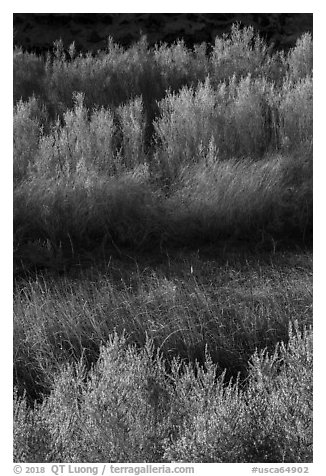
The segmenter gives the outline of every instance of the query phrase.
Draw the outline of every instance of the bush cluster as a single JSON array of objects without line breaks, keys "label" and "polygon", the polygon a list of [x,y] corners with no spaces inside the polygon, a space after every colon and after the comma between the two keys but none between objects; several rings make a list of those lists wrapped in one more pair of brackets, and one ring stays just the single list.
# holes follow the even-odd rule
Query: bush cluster
[{"label": "bush cluster", "polygon": [[126,345],[124,338],[113,335],[101,349],[98,361],[88,372],[81,360],[78,364],[65,366],[57,376],[51,395],[31,410],[24,399],[15,394],[14,415],[14,460],[21,462],[150,462],[260,462],[304,463],[312,460],[312,424],[311,420],[312,378],[312,337],[310,329],[301,332],[291,326],[288,346],[281,344],[276,347],[274,353],[258,352],[251,357],[247,388],[241,388],[238,381],[226,383],[223,375],[207,354],[204,366],[187,364],[174,360],[167,375],[166,363],[149,341],[141,350]]},{"label": "bush cluster", "polygon": [[[20,462],[267,462],[300,463],[312,461],[312,353],[310,256],[276,253],[285,246],[312,241],[312,37],[305,33],[290,52],[273,52],[253,30],[234,25],[229,35],[218,38],[210,49],[204,43],[189,50],[181,40],[170,46],[163,44],[149,48],[145,37],[126,50],[109,39],[106,51],[83,55],[77,53],[73,43],[66,51],[61,40],[55,43],[53,53],[44,58],[14,49],[14,269],[17,274],[14,302],[14,460]],[[166,253],[169,268],[162,274],[148,274],[152,265],[123,270],[127,259],[145,251]],[[198,259],[202,244],[209,241],[214,249],[212,262]],[[229,243],[246,248],[245,256],[224,252]],[[179,263],[168,254],[187,247],[187,259]],[[98,266],[84,273],[79,269],[87,259]],[[196,246],[198,257],[190,254],[189,247]],[[99,273],[98,255],[105,269]],[[267,264],[261,261],[267,249]]]},{"label": "bush cluster", "polygon": [[[276,239],[291,237],[302,240],[311,236],[312,210],[312,40],[307,33],[288,54],[270,53],[262,39],[249,28],[234,26],[229,37],[217,38],[211,52],[207,54],[205,45],[199,45],[189,51],[181,40],[170,47],[162,45],[149,49],[145,37],[127,50],[109,41],[107,51],[94,55],[77,55],[73,44],[66,53],[60,41],[55,44],[54,58],[48,57],[41,73],[42,59],[16,49],[14,54],[15,86],[14,127],[14,220],[15,250],[20,250],[34,240],[51,243],[53,249],[64,248],[66,252],[95,244],[111,237],[116,243],[139,247],[168,242],[192,242],[197,239],[212,240],[233,236],[258,241],[266,231]],[[30,88],[32,75],[35,74],[35,90]],[[28,71],[25,84],[22,67]],[[279,77],[274,76],[278,63]]]},{"label": "bush cluster", "polygon": [[280,85],[286,77],[296,81],[312,74],[312,36],[307,32],[297,42],[296,46],[287,53],[273,52],[251,27],[242,28],[238,25],[233,25],[230,34],[221,38],[216,37],[215,43],[208,53],[207,44],[195,45],[193,49],[187,48],[182,39],[171,45],[161,44],[149,49],[145,36],[137,43],[126,49],[114,43],[112,37],[108,39],[106,51],[100,51],[96,54],[77,54],[74,43],[66,50],[61,40],[55,42],[52,54],[44,58],[23,51],[17,47],[14,52],[14,100],[27,100],[33,93],[40,96],[53,112],[59,113],[73,106],[72,94],[76,91],[85,93],[87,107],[91,108],[97,105],[115,106],[130,99],[142,95],[146,104],[153,107],[155,101],[161,99],[167,89],[177,91],[183,86],[196,86],[199,81],[203,82],[209,74],[214,85],[228,81],[234,75],[239,79],[249,74],[254,78],[266,77]]}]

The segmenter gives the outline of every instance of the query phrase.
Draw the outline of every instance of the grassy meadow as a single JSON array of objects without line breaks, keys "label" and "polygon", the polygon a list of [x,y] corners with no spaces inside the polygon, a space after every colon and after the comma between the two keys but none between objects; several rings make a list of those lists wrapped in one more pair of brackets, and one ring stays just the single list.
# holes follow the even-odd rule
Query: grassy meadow
[{"label": "grassy meadow", "polygon": [[252,462],[312,463],[312,106],[312,37],[305,33],[288,52],[275,51],[252,29],[234,25],[229,35],[216,38],[214,45],[200,44],[189,50],[182,41],[149,47],[145,37],[126,49],[108,39],[106,51],[83,55],[57,41],[46,58],[14,48],[13,172],[14,182],[14,460],[18,462]]}]

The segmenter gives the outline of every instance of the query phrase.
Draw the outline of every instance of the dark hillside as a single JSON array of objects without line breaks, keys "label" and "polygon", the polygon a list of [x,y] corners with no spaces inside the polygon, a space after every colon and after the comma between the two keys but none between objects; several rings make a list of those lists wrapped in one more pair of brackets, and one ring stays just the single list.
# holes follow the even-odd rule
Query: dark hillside
[{"label": "dark hillside", "polygon": [[241,22],[244,26],[252,25],[269,43],[273,43],[276,48],[287,49],[294,46],[298,37],[308,31],[312,33],[313,27],[313,15],[309,13],[304,14],[290,13],[252,13],[248,14],[238,13],[193,13],[183,14],[173,13],[169,14],[145,13],[123,13],[119,14],[101,13],[96,14],[84,13],[64,13],[60,14],[38,13],[17,13],[13,15],[14,43],[30,51],[42,52],[52,47],[52,42],[61,37],[66,46],[76,39],[77,49],[94,51],[105,48],[108,36],[112,36],[114,40],[124,46],[128,46],[133,42],[138,40],[141,34],[146,34],[150,45],[161,42],[173,43],[179,38],[183,38],[188,47],[196,43],[206,42],[210,43],[214,41],[216,35],[221,35],[230,31],[231,25],[235,22]]}]

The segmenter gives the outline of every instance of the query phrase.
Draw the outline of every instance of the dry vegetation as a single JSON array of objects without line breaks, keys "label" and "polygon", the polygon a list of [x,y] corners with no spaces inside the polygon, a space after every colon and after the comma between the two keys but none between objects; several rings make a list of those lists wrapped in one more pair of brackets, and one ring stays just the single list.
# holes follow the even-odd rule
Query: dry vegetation
[{"label": "dry vegetation", "polygon": [[312,462],[312,38],[306,33],[288,53],[272,52],[251,28],[233,27],[229,37],[217,38],[210,52],[203,43],[190,50],[181,42],[149,48],[145,38],[126,50],[109,40],[106,52],[77,56],[73,44],[65,51],[60,40],[47,58],[14,50],[14,253],[15,275],[14,310],[14,459],[21,462],[82,461],[138,462],[142,461],[225,462]]}]

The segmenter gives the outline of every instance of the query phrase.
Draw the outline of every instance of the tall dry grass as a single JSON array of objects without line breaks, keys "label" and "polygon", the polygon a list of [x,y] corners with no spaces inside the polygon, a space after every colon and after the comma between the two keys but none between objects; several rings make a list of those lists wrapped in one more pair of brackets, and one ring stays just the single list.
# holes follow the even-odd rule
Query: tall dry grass
[{"label": "tall dry grass", "polygon": [[271,262],[257,262],[257,254],[247,256],[242,263],[238,255],[231,263],[232,254],[224,256],[224,264],[199,258],[195,254],[161,272],[152,271],[145,265],[129,266],[124,274],[120,273],[121,262],[113,259],[102,272],[95,271],[90,275],[71,277],[41,277],[20,283],[14,299],[15,372],[17,385],[21,391],[26,390],[30,396],[35,394],[39,385],[49,390],[53,383],[52,379],[63,363],[74,361],[82,356],[85,348],[89,364],[97,359],[100,345],[116,330],[119,334],[125,332],[129,342],[142,346],[146,340],[146,336],[150,337],[168,359],[177,356],[190,360],[205,358],[205,345],[214,360],[234,376],[239,371],[245,372],[247,361],[256,348],[272,347],[280,340],[286,341],[289,322],[295,319],[303,326],[311,324],[311,304],[312,286],[310,281],[311,258],[300,259],[293,254],[292,264],[284,262],[285,257],[275,255]]}]

